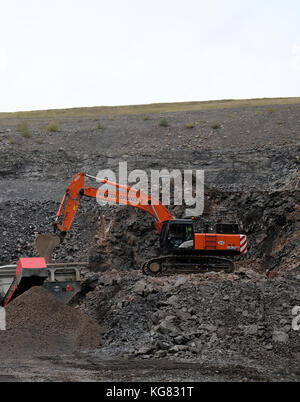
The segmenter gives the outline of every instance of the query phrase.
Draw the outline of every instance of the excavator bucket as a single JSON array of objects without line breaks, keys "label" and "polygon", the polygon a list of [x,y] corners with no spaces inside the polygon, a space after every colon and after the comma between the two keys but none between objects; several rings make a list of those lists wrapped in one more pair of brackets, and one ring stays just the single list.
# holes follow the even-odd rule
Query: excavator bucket
[{"label": "excavator bucket", "polygon": [[61,243],[61,240],[59,236],[53,233],[47,233],[43,234],[39,234],[35,240],[34,245],[35,249],[39,256],[44,258],[47,264],[51,262],[54,249]]}]

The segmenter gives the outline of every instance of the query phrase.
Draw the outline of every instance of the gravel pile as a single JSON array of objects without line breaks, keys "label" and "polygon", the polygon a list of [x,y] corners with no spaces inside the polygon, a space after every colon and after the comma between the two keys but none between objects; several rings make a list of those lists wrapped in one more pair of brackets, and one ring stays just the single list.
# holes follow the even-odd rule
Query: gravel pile
[{"label": "gravel pile", "polygon": [[7,326],[7,331],[0,331],[0,357],[12,358],[27,355],[33,356],[38,355],[68,354],[76,351],[93,349],[99,347],[101,343],[102,328],[92,319],[87,315],[64,304],[58,299],[42,287],[33,287],[10,303],[6,308]]}]

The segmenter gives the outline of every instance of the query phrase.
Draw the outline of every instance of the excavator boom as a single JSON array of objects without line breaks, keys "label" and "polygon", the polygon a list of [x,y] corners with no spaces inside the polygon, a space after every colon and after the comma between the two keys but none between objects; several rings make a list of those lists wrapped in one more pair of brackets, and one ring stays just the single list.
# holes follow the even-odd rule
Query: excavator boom
[{"label": "excavator boom", "polygon": [[[88,177],[97,180],[97,178],[83,173],[78,173],[72,180],[63,198],[58,212],[56,216],[56,227],[62,232],[67,232],[71,226],[80,203],[80,201],[83,196],[92,198],[119,205],[126,205],[135,207],[144,210],[154,218],[154,225],[159,232],[161,231],[163,222],[174,219],[165,206],[160,203],[159,201],[139,190],[136,190],[129,186],[126,186],[103,179],[99,180],[101,184],[105,184],[104,188],[86,187],[84,181],[84,177]],[[61,225],[57,222],[63,213],[63,220]]]},{"label": "excavator boom", "polygon": [[162,228],[163,222],[173,220],[174,218],[163,204],[151,196],[144,193],[140,190],[136,190],[129,186],[122,185],[103,179],[100,180],[101,187],[97,188],[85,185],[85,177],[100,181],[96,177],[80,172],[74,176],[63,197],[54,223],[55,231],[58,229],[60,233],[58,236],[52,233],[48,234],[43,234],[37,237],[35,241],[35,248],[39,255],[45,258],[47,262],[51,262],[51,256],[54,250],[61,242],[64,236],[69,230],[73,222],[83,196],[114,204],[132,206],[143,210],[153,217],[154,221],[154,225],[160,234]]}]

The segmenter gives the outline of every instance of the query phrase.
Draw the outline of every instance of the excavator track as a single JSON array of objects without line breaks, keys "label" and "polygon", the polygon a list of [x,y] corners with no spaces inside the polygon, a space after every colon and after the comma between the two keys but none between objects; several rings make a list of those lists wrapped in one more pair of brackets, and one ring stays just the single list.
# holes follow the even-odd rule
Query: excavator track
[{"label": "excavator track", "polygon": [[229,273],[234,271],[234,262],[225,258],[209,256],[181,255],[167,255],[153,258],[145,262],[142,267],[144,274],[153,276],[170,275],[180,273],[190,273],[194,274],[210,272],[222,272]]}]

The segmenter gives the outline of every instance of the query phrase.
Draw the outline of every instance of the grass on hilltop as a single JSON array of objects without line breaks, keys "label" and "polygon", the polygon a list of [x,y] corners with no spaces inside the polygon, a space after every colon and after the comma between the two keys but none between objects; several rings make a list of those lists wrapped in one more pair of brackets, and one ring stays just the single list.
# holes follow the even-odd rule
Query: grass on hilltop
[{"label": "grass on hilltop", "polygon": [[127,115],[140,114],[147,115],[155,113],[162,113],[188,111],[215,110],[216,109],[229,109],[245,107],[257,107],[270,106],[271,110],[275,105],[287,105],[287,110],[293,107],[288,105],[300,104],[300,97],[295,98],[269,98],[242,100],[222,100],[212,101],[192,102],[170,103],[163,103],[140,105],[118,106],[87,107],[64,109],[41,110],[20,112],[4,113],[0,113],[0,119],[7,118],[17,118],[21,119],[28,118],[86,118],[95,118],[101,116],[110,116],[110,120],[119,115]]}]

